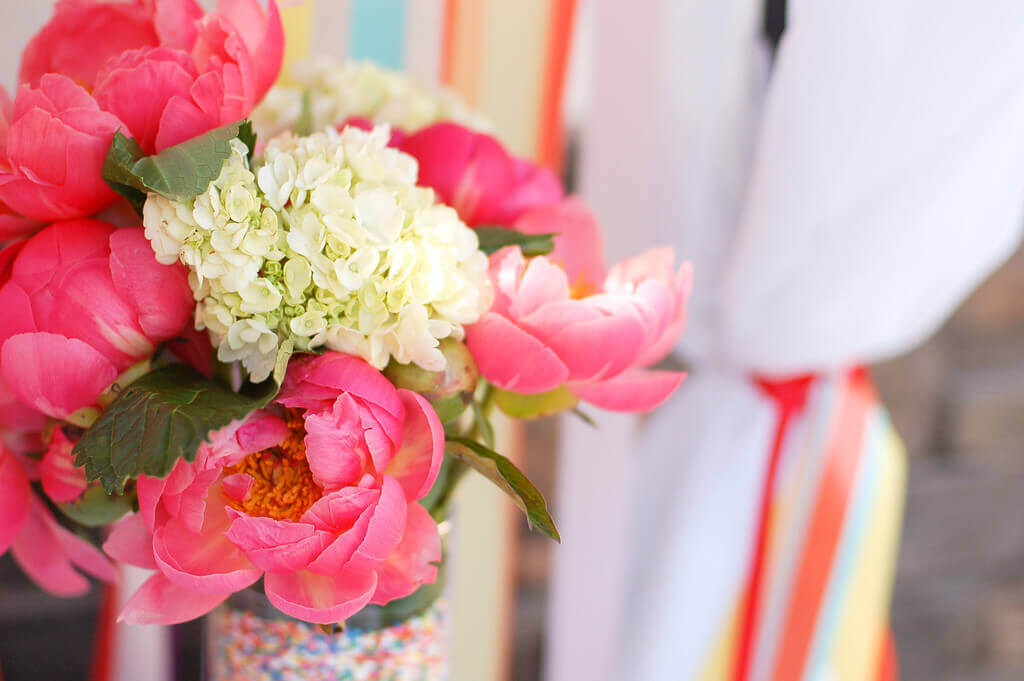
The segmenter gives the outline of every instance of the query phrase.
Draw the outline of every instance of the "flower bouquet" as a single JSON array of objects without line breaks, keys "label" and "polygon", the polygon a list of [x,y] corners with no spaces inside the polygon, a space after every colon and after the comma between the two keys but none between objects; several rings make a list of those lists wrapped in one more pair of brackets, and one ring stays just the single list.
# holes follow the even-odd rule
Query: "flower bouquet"
[{"label": "flower bouquet", "polygon": [[[605,269],[598,223],[579,199],[567,196],[553,172],[511,155],[458,100],[371,65],[318,62],[295,66],[291,87],[272,87],[281,68],[284,37],[274,1],[265,11],[256,0],[225,0],[209,15],[190,0],[64,1],[24,53],[16,97],[4,97],[0,128],[0,239],[0,379],[0,544],[43,589],[70,596],[89,588],[81,572],[114,580],[113,559],[153,571],[119,615],[126,622],[168,624],[191,620],[255,591],[265,600],[265,628],[305,626],[305,636],[326,636],[334,673],[372,648],[378,670],[391,642],[410,651],[409,638],[433,635],[436,612],[444,545],[440,530],[455,483],[467,472],[484,475],[512,498],[534,528],[557,540],[558,533],[540,492],[494,447],[492,412],[528,419],[576,409],[581,401],[618,412],[651,410],[673,393],[684,374],[647,368],[667,354],[683,330],[691,272],[663,248]],[[386,631],[370,641],[349,638],[340,648],[316,627],[347,622],[359,632]],[[219,627],[243,626],[225,615]],[[393,666],[409,662],[393,650]]]}]

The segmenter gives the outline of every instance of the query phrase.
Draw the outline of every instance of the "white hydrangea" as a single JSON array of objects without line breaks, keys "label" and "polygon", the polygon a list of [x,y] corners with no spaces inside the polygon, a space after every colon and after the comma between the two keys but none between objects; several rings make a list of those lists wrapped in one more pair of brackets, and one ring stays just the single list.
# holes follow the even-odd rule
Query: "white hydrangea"
[{"label": "white hydrangea", "polygon": [[432,189],[416,187],[416,159],[387,146],[390,128],[381,125],[369,133],[352,127],[339,133],[333,128],[302,138],[288,132],[268,142],[263,158],[250,169],[245,144],[233,139],[231,158],[205,193],[183,204],[151,193],[144,207],[145,232],[161,263],[184,262],[190,269],[190,284],[197,300],[196,327],[210,332],[222,362],[241,361],[256,382],[272,373],[280,344],[287,339],[298,351],[323,347],[360,356],[380,369],[392,358],[438,372],[446,367],[438,339],[463,336],[463,326],[474,322],[489,308],[493,295],[487,273],[488,258],[479,250],[477,237],[448,206],[436,202]]},{"label": "white hydrangea", "polygon": [[377,123],[387,123],[410,133],[441,120],[453,121],[481,131],[488,131],[489,127],[483,118],[472,111],[452,92],[423,86],[399,72],[386,69],[372,62],[339,62],[328,57],[297,62],[290,66],[288,84],[273,87],[251,115],[258,134],[265,139],[294,128],[302,113],[304,92],[310,93],[310,109],[314,130],[338,125],[351,116],[365,117]]}]

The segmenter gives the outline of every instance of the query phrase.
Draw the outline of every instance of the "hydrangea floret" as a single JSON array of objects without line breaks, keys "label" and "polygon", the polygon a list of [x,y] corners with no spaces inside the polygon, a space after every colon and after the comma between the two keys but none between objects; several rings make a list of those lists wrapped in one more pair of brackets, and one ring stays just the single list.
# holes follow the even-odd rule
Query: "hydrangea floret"
[{"label": "hydrangea floret", "polygon": [[271,89],[263,101],[252,113],[252,119],[260,137],[269,137],[295,128],[303,113],[303,98],[308,93],[310,114],[314,130],[337,125],[352,117],[360,117],[391,125],[410,133],[442,120],[452,121],[480,131],[488,131],[489,127],[484,118],[467,107],[458,96],[447,90],[424,86],[402,73],[384,68],[372,62],[340,62],[329,57],[295,62],[289,69],[288,85],[278,85]]},{"label": "hydrangea floret", "polygon": [[279,348],[286,346],[302,351],[324,348],[359,356],[380,369],[392,359],[434,371],[445,369],[445,358],[438,348],[440,338],[462,338],[464,325],[474,323],[490,306],[493,294],[487,273],[488,263],[475,235],[450,207],[437,202],[432,190],[416,186],[417,164],[414,158],[387,146],[391,131],[385,124],[368,132],[349,126],[338,132],[333,127],[303,138],[287,132],[268,142],[262,158],[250,166],[247,146],[235,138],[230,157],[207,190],[190,201],[175,201],[150,193],[144,208],[144,228],[160,263],[183,262],[190,270],[189,282],[197,302],[195,328],[209,331],[221,362],[241,361],[253,381],[265,380],[274,369]]}]

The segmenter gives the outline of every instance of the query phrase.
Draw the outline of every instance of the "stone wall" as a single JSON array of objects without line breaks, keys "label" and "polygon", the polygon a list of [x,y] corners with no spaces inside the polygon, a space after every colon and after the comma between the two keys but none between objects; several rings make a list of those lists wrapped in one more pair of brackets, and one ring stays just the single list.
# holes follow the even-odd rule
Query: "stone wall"
[{"label": "stone wall", "polygon": [[977,290],[943,329],[916,352],[875,367],[874,376],[911,456],[906,520],[892,615],[904,681],[1018,681],[1024,678],[1024,449],[1024,278],[1024,253],[1019,253]]}]

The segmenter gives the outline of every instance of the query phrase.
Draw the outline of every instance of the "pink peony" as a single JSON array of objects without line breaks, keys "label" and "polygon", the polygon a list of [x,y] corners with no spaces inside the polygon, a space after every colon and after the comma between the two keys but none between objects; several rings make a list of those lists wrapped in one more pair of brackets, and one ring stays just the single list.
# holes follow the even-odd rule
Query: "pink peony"
[{"label": "pink peony", "polygon": [[562,200],[563,192],[560,182],[552,171],[511,155],[492,137],[449,122],[432,125],[402,139],[397,146],[417,159],[419,166],[419,184],[435,189],[442,201],[456,209],[462,219],[470,226],[487,225],[509,226],[531,208],[556,204]]},{"label": "pink peony", "polygon": [[431,490],[444,454],[443,428],[428,401],[411,391],[395,389],[382,374],[358,358],[331,352],[293,361],[272,410],[258,412],[213,434],[191,464],[180,460],[167,479],[139,478],[139,512],[120,521],[103,548],[114,558],[158,571],[130,598],[121,617],[128,622],[170,624],[202,616],[232,593],[263,579],[268,599],[284,613],[312,622],[329,623],[344,620],[368,604],[383,604],[411,593],[420,585],[434,580],[441,555],[437,524],[417,501]]},{"label": "pink peony", "polygon": [[[195,0],[62,0],[56,6],[53,17],[30,42],[23,53],[18,82],[36,86],[46,73],[60,73],[91,90],[99,83],[99,76],[108,66],[108,62],[127,52],[152,47],[165,47],[195,52],[201,70],[205,69],[207,58],[213,54],[236,49],[224,45],[227,39],[239,40],[251,63],[250,76],[252,97],[258,102],[276,80],[283,57],[284,41],[283,30],[275,0],[270,0],[266,12],[258,0],[220,0],[214,13],[208,16]],[[205,43],[202,35],[212,25],[217,25],[221,35],[218,46]]]},{"label": "pink peony", "polygon": [[517,246],[502,249],[491,256],[491,274],[496,293],[494,306],[480,321],[467,329],[467,344],[484,378],[501,388],[523,394],[543,393],[564,386],[582,400],[615,411],[647,411],[659,405],[678,387],[685,374],[645,369],[665,356],[682,333],[692,274],[688,263],[674,270],[672,249],[659,249],[619,263],[605,275],[600,253],[600,235],[596,222],[580,201],[570,198],[558,207],[540,207],[521,217],[516,226],[530,233],[559,233],[553,254],[526,260]]},{"label": "pink peony", "polygon": [[9,390],[22,402],[52,417],[63,419],[81,407],[94,405],[99,394],[124,370],[152,354],[159,343],[178,336],[190,321],[194,303],[183,267],[158,264],[141,228],[118,229],[97,220],[82,219],[55,223],[26,241],[13,245],[16,252],[0,288],[0,346],[0,373]]},{"label": "pink peony", "polygon": [[0,150],[0,200],[8,207],[3,212],[8,215],[0,222],[5,237],[28,233],[39,225],[20,218],[17,214],[39,221],[50,221],[92,214],[111,204],[117,197],[101,177],[102,166],[114,132],[123,124],[115,115],[101,110],[92,96],[65,76],[51,74],[42,77],[37,88],[22,86],[11,108],[5,94],[1,99],[0,132],[5,132]]},{"label": "pink peony", "polygon": [[76,567],[97,578],[112,581],[116,579],[116,572],[104,555],[90,543],[76,536],[58,524],[44,503],[33,492],[30,485],[29,467],[5,446],[0,445],[0,555],[11,549],[14,559],[26,574],[43,589],[60,596],[76,596],[88,591],[88,581],[77,571]]},{"label": "pink peony", "polygon": [[[120,120],[146,153],[152,153],[247,116],[277,78],[283,58],[284,32],[276,4],[272,0],[264,12],[258,0],[221,0],[215,13],[206,15],[194,0],[159,0],[124,2],[99,2],[95,0],[65,0],[58,5],[53,19],[32,41],[22,57],[21,81],[41,86],[52,73],[60,73],[90,89],[99,108]],[[90,215],[106,205],[97,197],[98,206],[85,211],[74,205],[55,212],[29,212],[19,204],[11,206],[27,215],[46,220]],[[100,183],[99,166],[86,166]],[[113,130],[105,136],[104,155]],[[108,193],[104,198],[108,204],[113,197]]]},{"label": "pink peony", "polygon": [[46,496],[58,503],[65,503],[77,500],[85,490],[87,486],[85,471],[75,465],[72,451],[75,444],[68,439],[60,428],[55,428],[50,437],[50,442],[39,465],[40,480]]},{"label": "pink peony", "polygon": [[46,73],[59,73],[67,76],[77,83],[91,89],[96,75],[108,59],[127,50],[157,44],[158,40],[149,3],[138,0],[123,2],[97,2],[93,0],[62,0],[56,5],[53,17],[32,39],[23,52],[18,81],[36,87]]},{"label": "pink peony", "polygon": [[221,2],[223,12],[205,17],[194,24],[194,35],[185,42],[188,48],[148,47],[127,51],[110,59],[96,77],[95,96],[101,107],[119,116],[145,153],[153,153],[196,136],[206,131],[245,118],[277,77],[283,54],[283,33],[276,5],[271,2],[269,17],[247,0]]}]

